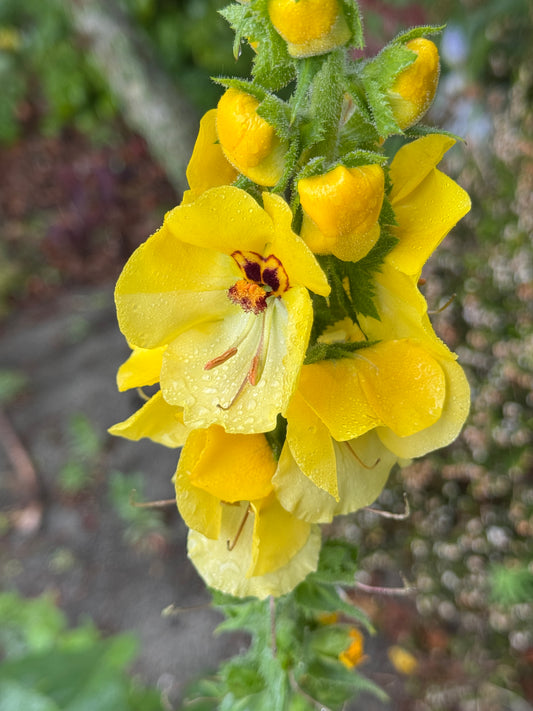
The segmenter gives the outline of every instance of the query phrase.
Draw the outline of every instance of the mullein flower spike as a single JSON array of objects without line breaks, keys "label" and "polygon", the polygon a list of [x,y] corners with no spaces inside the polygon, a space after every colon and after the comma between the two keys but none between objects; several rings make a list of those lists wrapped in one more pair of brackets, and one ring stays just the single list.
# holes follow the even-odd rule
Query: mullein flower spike
[{"label": "mullein flower spike", "polygon": [[[414,140],[409,136],[393,157],[383,136],[406,131],[425,114],[435,95],[439,68],[437,47],[414,30],[396,40],[373,60],[353,60],[348,49],[360,45],[361,31],[355,0],[241,0],[226,13],[241,38],[248,35],[258,42],[252,81],[222,80],[226,87],[217,107],[204,114],[187,172],[189,186],[180,205],[167,212],[162,227],[134,252],[118,280],[115,293],[119,324],[133,352],[117,373],[119,390],[159,386],[138,411],[109,431],[132,440],[147,437],[170,448],[183,447],[174,479],[177,507],[190,530],[187,553],[208,585],[232,595],[263,597],[288,593],[318,566],[320,524],[370,505],[379,495],[393,466],[451,443],[468,415],[470,389],[456,357],[435,334],[418,283],[425,261],[471,205],[467,193],[436,167],[455,140],[432,132]],[[362,638],[354,634],[339,661],[351,668],[362,659]],[[273,94],[296,79],[290,99]]]}]

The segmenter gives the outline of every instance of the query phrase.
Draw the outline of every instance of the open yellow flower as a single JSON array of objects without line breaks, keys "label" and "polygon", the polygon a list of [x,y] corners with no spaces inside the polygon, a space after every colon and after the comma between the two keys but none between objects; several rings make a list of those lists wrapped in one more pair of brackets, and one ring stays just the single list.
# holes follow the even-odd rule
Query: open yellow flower
[{"label": "open yellow flower", "polygon": [[312,251],[319,254],[333,254],[344,261],[357,261],[363,258],[377,242],[380,234],[379,217],[384,197],[384,171],[379,165],[368,165],[352,168],[339,165],[327,173],[302,179],[298,183],[298,190],[304,215],[300,234]]},{"label": "open yellow flower", "polygon": [[415,61],[399,74],[388,93],[388,96],[395,119],[401,129],[406,129],[418,122],[430,107],[434,99],[438,84],[440,72],[439,57],[436,45],[430,40],[423,38],[417,38],[409,41],[405,46],[417,55]]},{"label": "open yellow flower", "polygon": [[[287,409],[287,439],[279,460],[274,482],[278,498],[284,507],[298,517],[314,522],[330,522],[334,516],[356,510],[373,502],[379,495],[395,462],[419,456],[450,443],[461,430],[469,410],[470,392],[465,376],[454,355],[435,335],[428,317],[426,304],[412,279],[386,264],[376,280],[376,300],[381,318],[360,317],[361,327],[368,340],[377,343],[356,351],[346,358],[320,361],[303,367],[298,387]],[[330,338],[343,342],[363,340],[363,335],[357,326],[341,322],[331,330]]]},{"label": "open yellow flower", "polygon": [[346,44],[351,39],[351,33],[338,0],[268,0],[268,10],[271,21],[276,30],[287,43],[288,50],[291,56],[299,58],[323,54]]},{"label": "open yellow flower", "polygon": [[216,116],[216,129],[221,148],[228,161],[241,173],[256,183],[263,186],[275,186],[283,174],[288,143],[277,136],[273,127],[256,112],[260,103],[256,98],[240,90],[229,88],[223,95],[218,104]]},{"label": "open yellow flower", "polygon": [[298,519],[280,506],[273,489],[272,478],[277,464],[264,435],[227,434],[220,426],[214,425],[208,428],[191,432],[182,452],[175,477],[177,504],[183,518],[191,530],[189,537],[189,556],[208,585],[233,595],[263,597],[287,593],[316,568],[320,546],[320,535],[310,524]]},{"label": "open yellow flower", "polygon": [[398,151],[391,164],[390,177],[392,184],[390,198],[398,225],[392,229],[399,242],[389,254],[387,260],[401,271],[417,280],[427,259],[457,222],[470,210],[471,203],[468,194],[453,180],[436,168],[446,151],[454,145],[455,139],[439,134],[433,134],[418,139],[405,145]]},{"label": "open yellow flower", "polygon": [[200,121],[199,131],[190,161],[187,168],[187,178],[190,188],[183,196],[183,203],[188,203],[193,201],[207,189],[233,183],[238,176],[238,171],[227,160],[219,143],[216,128],[216,109],[212,109],[205,114]]},{"label": "open yellow flower", "polygon": [[165,346],[160,377],[162,394],[167,404],[184,407],[184,423],[191,428],[220,424],[229,432],[255,433],[269,431],[275,427],[278,413],[283,412],[294,390],[306,349],[313,316],[308,288],[327,296],[329,288],[325,275],[303,241],[291,229],[292,212],[281,197],[264,193],[264,209],[248,194],[235,187],[223,186],[208,190],[193,203],[177,207],[167,214],[163,227],[132,255],[118,280],[115,293],[119,324],[129,343],[137,348],[152,349]]}]

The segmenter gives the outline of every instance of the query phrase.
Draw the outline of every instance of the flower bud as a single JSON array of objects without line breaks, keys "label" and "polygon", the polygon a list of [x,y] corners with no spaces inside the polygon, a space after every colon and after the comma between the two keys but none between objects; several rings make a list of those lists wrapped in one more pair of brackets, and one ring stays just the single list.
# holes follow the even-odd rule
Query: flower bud
[{"label": "flower bud", "polygon": [[388,93],[389,100],[395,119],[402,130],[414,125],[428,110],[434,98],[437,88],[440,70],[438,50],[436,46],[432,41],[422,38],[417,38],[406,43],[406,47],[417,54],[415,61],[399,74]]},{"label": "flower bud", "polygon": [[241,173],[258,184],[264,186],[274,186],[282,176],[288,144],[277,136],[274,127],[257,114],[256,110],[260,103],[254,96],[230,87],[219,100],[217,112],[217,131],[219,142],[228,161]]},{"label": "flower bud", "polygon": [[319,254],[333,254],[344,261],[358,261],[366,255],[378,240],[380,232],[378,220],[384,197],[384,172],[379,165],[367,165],[351,169],[341,165],[324,174],[303,179],[298,182],[298,189],[304,214],[301,233],[302,237],[312,251]]},{"label": "flower bud", "polygon": [[323,54],[347,43],[351,37],[351,32],[337,0],[269,0],[268,5],[269,16],[274,27],[281,36],[287,42],[289,54],[297,58]]}]

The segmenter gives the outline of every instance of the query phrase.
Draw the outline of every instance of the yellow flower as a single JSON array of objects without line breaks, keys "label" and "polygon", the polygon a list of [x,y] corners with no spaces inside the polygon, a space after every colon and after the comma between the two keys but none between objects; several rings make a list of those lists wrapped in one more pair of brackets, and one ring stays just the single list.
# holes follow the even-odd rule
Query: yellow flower
[{"label": "yellow flower", "polygon": [[393,645],[388,650],[388,656],[395,669],[399,672],[406,675],[411,675],[415,673],[418,667],[418,662],[414,656],[407,650],[397,645]]},{"label": "yellow flower", "polygon": [[191,202],[208,189],[214,187],[231,184],[238,176],[238,172],[227,160],[218,141],[216,129],[216,109],[212,109],[205,114],[200,121],[199,132],[187,170],[187,178],[190,188],[183,196],[183,203]]},{"label": "yellow flower", "polygon": [[[411,278],[386,264],[376,279],[376,300],[381,320],[360,316],[361,327],[368,340],[379,342],[356,351],[346,358],[320,361],[303,367],[298,387],[287,409],[287,437],[273,481],[280,504],[295,515],[311,522],[328,522],[336,515],[354,511],[373,502],[380,493],[395,462],[419,456],[450,443],[461,430],[469,410],[470,394],[466,378],[454,355],[435,335],[428,318],[426,304]],[[357,340],[358,328],[341,323],[331,330],[345,341]]]},{"label": "yellow flower", "polygon": [[364,652],[364,638],[361,632],[357,628],[352,628],[349,633],[352,640],[349,646],[339,654],[339,661],[349,669],[353,669],[366,659]]},{"label": "yellow flower", "polygon": [[182,517],[191,530],[189,537],[189,556],[208,585],[233,595],[263,597],[287,593],[316,568],[320,544],[320,536],[316,529],[285,511],[278,502],[273,490],[272,479],[276,465],[273,455],[264,435],[227,434],[220,426],[214,425],[206,429],[194,430],[189,436],[181,455],[175,478],[177,503]]},{"label": "yellow flower", "polygon": [[241,173],[256,183],[263,186],[274,186],[280,179],[283,174],[288,143],[277,136],[273,127],[256,112],[260,102],[254,97],[231,87],[223,95],[218,104],[216,119],[216,128],[221,147],[228,161]]},{"label": "yellow flower", "polygon": [[227,431],[248,433],[269,431],[275,427],[278,413],[283,412],[295,387],[306,349],[313,316],[308,288],[324,296],[330,292],[326,277],[305,244],[291,229],[292,213],[281,197],[267,193],[263,195],[264,209],[248,194],[235,187],[223,186],[208,190],[193,203],[176,208],[167,214],[162,228],[134,253],[126,265],[117,283],[115,294],[119,324],[129,343],[136,348],[152,349],[165,346],[160,377],[162,394],[167,404],[184,407],[184,423],[190,428],[221,424]]},{"label": "yellow flower", "polygon": [[[160,390],[147,401],[147,402],[125,421],[115,424],[108,430],[110,434],[123,437],[135,441],[145,437],[165,446],[173,448],[183,446],[189,433],[189,428],[183,424],[183,409],[169,405],[163,398]],[[159,382],[160,374],[165,347],[150,349],[135,348],[129,358],[120,366],[117,376],[117,382],[119,391],[153,385]]]},{"label": "yellow flower", "polygon": [[424,38],[417,38],[407,42],[405,46],[417,55],[415,61],[399,74],[388,93],[388,96],[395,119],[402,130],[408,128],[419,121],[429,108],[434,98],[438,83],[440,71],[439,58],[437,47],[433,42]]},{"label": "yellow flower", "polygon": [[454,181],[436,168],[446,151],[455,143],[454,139],[444,135],[432,134],[418,139],[405,145],[398,151],[391,164],[390,177],[392,184],[390,198],[398,225],[392,231],[399,241],[386,259],[401,271],[418,280],[424,263],[452,228],[470,209],[471,203],[468,194]]},{"label": "yellow flower", "polygon": [[298,183],[298,190],[304,214],[301,235],[312,251],[321,254],[333,254],[339,258],[348,261],[358,261],[366,255],[378,240],[380,233],[380,229],[378,221],[384,197],[384,173],[379,165],[368,165],[354,168],[350,168],[340,165],[325,174],[302,179]]},{"label": "yellow flower", "polygon": [[268,10],[271,21],[276,30],[287,43],[289,53],[294,57],[299,58],[323,54],[346,44],[351,39],[351,32],[342,11],[338,0],[268,0]]}]

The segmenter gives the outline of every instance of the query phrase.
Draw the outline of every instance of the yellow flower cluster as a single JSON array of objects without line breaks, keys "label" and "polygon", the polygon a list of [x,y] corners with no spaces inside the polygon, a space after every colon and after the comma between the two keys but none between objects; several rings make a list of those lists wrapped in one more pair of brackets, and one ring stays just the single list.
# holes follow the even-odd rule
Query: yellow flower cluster
[{"label": "yellow flower cluster", "polygon": [[[187,173],[190,188],[180,205],[168,212],[160,229],[132,254],[118,281],[115,294],[119,325],[133,352],[117,373],[119,390],[159,384],[159,391],[128,419],[110,428],[112,433],[134,440],[147,437],[168,447],[183,447],[174,479],[178,509],[190,530],[188,554],[209,586],[234,595],[263,597],[288,593],[316,567],[320,548],[320,524],[371,504],[383,489],[393,465],[450,443],[460,431],[469,409],[469,387],[455,356],[435,334],[418,283],[425,261],[469,207],[468,194],[436,167],[454,139],[433,133],[405,143],[390,163],[374,158],[383,142],[377,132],[373,148],[342,155],[341,131],[350,124],[350,99],[341,95],[339,121],[327,130],[337,132],[334,151],[321,157],[319,140],[308,149],[300,145],[314,116],[292,121],[300,144],[261,115],[259,97],[230,85],[216,108],[204,115]],[[348,42],[352,34],[337,0],[268,0],[269,19],[297,62],[311,54],[325,55]],[[427,40],[413,40],[406,45],[417,57],[390,86],[391,105],[403,129],[425,112],[435,92],[438,62]],[[333,303],[353,302],[351,271],[388,238],[391,245],[372,274],[372,289],[365,296],[374,306],[334,315]],[[343,661],[354,666],[363,653],[357,638]],[[253,11],[255,0],[242,4],[243,12]],[[289,187],[278,185],[283,175],[289,176]],[[320,168],[305,173],[305,164]]]}]

